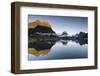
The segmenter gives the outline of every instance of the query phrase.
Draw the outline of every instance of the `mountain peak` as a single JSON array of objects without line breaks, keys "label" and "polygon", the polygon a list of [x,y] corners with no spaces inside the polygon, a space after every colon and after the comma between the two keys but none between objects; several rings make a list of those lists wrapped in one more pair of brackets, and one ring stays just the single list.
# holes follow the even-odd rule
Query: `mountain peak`
[{"label": "mountain peak", "polygon": [[37,20],[33,22],[31,22],[28,24],[28,28],[35,28],[37,26],[50,27],[51,27],[49,23],[45,21],[41,20]]}]

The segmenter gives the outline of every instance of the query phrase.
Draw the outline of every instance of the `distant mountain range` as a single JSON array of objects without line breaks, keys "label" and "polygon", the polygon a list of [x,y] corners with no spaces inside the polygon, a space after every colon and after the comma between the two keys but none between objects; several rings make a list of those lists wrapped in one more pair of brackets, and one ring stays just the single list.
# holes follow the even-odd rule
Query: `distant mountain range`
[{"label": "distant mountain range", "polygon": [[44,41],[42,40],[47,41],[52,41],[65,40],[70,40],[77,41],[77,40],[82,42],[82,40],[87,41],[88,39],[88,33],[82,32],[80,32],[74,35],[70,36],[68,35],[67,31],[62,32],[62,34],[61,35],[57,35],[56,32],[53,31],[51,26],[48,22],[40,20],[35,20],[37,21],[31,22],[28,24],[28,36],[34,38],[35,41],[37,39],[38,42],[39,40],[42,41],[40,40]]}]

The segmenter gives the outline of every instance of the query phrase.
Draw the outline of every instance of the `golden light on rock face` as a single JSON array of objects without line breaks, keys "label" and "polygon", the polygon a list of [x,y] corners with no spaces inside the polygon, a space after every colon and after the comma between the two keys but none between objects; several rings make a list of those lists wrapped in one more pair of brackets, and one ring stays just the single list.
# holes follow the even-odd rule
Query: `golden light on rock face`
[{"label": "golden light on rock face", "polygon": [[35,28],[37,26],[42,26],[47,27],[51,27],[49,23],[45,21],[39,20],[37,20],[28,24],[28,28]]},{"label": "golden light on rock face", "polygon": [[38,50],[37,50],[33,48],[28,48],[28,53],[29,53],[36,56],[43,56],[48,54],[50,49]]}]

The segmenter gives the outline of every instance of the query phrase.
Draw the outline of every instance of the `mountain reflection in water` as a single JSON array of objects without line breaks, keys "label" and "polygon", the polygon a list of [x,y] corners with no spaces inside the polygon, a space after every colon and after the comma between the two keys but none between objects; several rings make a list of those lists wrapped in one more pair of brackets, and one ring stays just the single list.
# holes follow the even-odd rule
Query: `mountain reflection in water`
[{"label": "mountain reflection in water", "polygon": [[87,40],[73,40],[75,41],[71,40],[42,40],[44,39],[39,40],[35,40],[30,38],[28,44],[28,60],[46,60],[61,59],[74,59],[83,58],[87,58],[88,56],[87,46],[88,42]]}]

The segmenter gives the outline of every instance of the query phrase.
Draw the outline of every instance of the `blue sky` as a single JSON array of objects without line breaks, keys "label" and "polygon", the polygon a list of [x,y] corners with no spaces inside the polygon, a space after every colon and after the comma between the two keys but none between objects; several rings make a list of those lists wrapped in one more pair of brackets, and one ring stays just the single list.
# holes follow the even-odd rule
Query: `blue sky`
[{"label": "blue sky", "polygon": [[88,17],[76,17],[72,16],[74,17],[68,16],[53,16],[39,15],[28,15],[28,23],[31,22],[33,22],[37,20],[43,20],[49,22],[49,23],[54,31],[58,34],[62,34],[63,30],[64,31],[68,32],[69,35],[73,35],[80,32],[80,31],[84,32],[88,32]]}]

